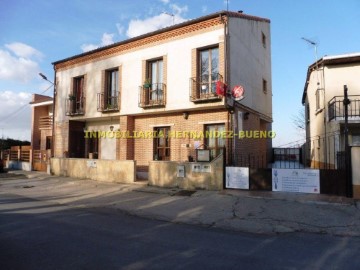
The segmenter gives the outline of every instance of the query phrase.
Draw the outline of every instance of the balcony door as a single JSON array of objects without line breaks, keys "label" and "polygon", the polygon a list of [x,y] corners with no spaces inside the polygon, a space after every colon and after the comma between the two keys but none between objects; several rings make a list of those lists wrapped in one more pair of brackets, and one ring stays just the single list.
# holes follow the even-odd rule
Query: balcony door
[{"label": "balcony door", "polygon": [[216,48],[212,48],[204,49],[199,51],[199,61],[200,85],[200,95],[211,94],[216,94],[216,83],[218,79],[219,75],[219,51],[218,47],[214,47]]},{"label": "balcony door", "polygon": [[154,102],[163,100],[163,59],[156,59],[158,60],[150,61],[148,63],[148,78],[150,78],[151,82],[151,86],[149,96],[149,100]]},{"label": "balcony door", "polygon": [[118,94],[119,88],[118,69],[113,69],[115,70],[111,70],[107,71],[107,86],[105,90],[105,109],[116,109],[118,106]]},{"label": "balcony door", "polygon": [[74,98],[73,103],[73,112],[71,113],[81,113],[83,110],[83,106],[84,88],[84,76],[82,76],[80,77],[74,78],[74,83],[73,94]]}]

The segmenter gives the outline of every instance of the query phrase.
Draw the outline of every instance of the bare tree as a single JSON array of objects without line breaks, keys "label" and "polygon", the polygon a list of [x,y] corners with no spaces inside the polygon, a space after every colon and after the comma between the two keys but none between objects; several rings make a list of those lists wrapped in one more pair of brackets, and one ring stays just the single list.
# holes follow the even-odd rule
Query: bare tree
[{"label": "bare tree", "polygon": [[306,130],[305,119],[305,109],[300,109],[297,114],[292,115],[291,119],[293,124],[296,128],[301,130],[304,131]]}]

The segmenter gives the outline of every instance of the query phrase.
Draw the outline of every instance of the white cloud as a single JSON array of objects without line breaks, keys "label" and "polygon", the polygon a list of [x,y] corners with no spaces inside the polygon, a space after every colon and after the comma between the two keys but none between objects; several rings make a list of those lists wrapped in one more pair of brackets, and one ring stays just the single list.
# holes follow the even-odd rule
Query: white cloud
[{"label": "white cloud", "polygon": [[171,7],[173,11],[174,17],[163,13],[162,14],[147,18],[143,20],[139,19],[130,20],[128,28],[126,34],[129,38],[137,36],[150,32],[155,31],[162,28],[170,26],[173,24],[173,18],[174,20],[174,24],[178,24],[187,20],[181,15],[186,12],[187,12],[188,8],[187,6],[180,7],[174,4]]},{"label": "white cloud", "polygon": [[98,44],[83,44],[81,47],[82,51],[85,52],[96,49],[100,47],[109,45],[114,43],[113,38],[114,38],[114,34],[109,34],[105,32],[102,36],[101,43],[97,45]]},{"label": "white cloud", "polygon": [[[38,76],[39,68],[38,63],[30,58],[30,57],[35,55],[39,55],[40,52],[26,45],[27,47],[10,44],[4,45],[11,50],[15,55],[12,55],[9,51],[0,49],[0,79],[12,80],[14,81],[27,82],[34,78]],[[19,42],[15,44],[20,44]]]},{"label": "white cloud", "polygon": [[17,42],[9,44],[5,44],[6,49],[7,48],[15,54],[16,56],[25,58],[38,57],[40,58],[43,57],[43,54],[39,51],[30,46],[23,43]]},{"label": "white cloud", "polygon": [[162,3],[167,4],[171,1],[169,0],[160,0]]},{"label": "white cloud", "polygon": [[124,34],[125,29],[126,28],[119,23],[116,24],[116,25],[118,32],[118,33],[120,36]]},{"label": "white cloud", "polygon": [[186,6],[181,7],[175,4],[172,4],[171,7],[174,13],[179,15],[183,13],[186,13],[188,10],[188,6],[184,5]]},{"label": "white cloud", "polygon": [[31,94],[26,92],[19,92],[19,93],[12,91],[0,91],[0,127],[3,129],[4,137],[8,137],[16,139],[25,139],[29,140],[30,136],[31,112],[31,108],[28,104],[31,100]]}]

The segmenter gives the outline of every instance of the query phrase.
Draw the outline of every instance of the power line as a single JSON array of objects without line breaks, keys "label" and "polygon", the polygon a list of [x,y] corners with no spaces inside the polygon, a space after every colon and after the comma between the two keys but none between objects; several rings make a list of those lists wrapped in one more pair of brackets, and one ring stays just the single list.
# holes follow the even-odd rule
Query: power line
[{"label": "power line", "polygon": [[[16,115],[20,112],[26,107],[31,104],[28,103],[30,102],[27,103],[23,105],[19,108],[17,109],[13,112],[9,114],[0,120],[0,123],[5,123],[12,117]],[[44,94],[46,92],[52,87],[54,86],[52,85],[49,86],[49,87],[39,94]]]}]

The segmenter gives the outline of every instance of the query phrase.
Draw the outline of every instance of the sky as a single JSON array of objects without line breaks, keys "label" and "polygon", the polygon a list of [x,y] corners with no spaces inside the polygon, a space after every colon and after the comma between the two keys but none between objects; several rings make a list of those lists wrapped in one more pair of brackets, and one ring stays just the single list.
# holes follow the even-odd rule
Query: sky
[{"label": "sky", "polygon": [[[297,0],[231,0],[227,1],[221,0],[85,0],[0,0],[0,136],[26,140],[30,139],[31,108],[28,104],[33,93],[52,95],[52,85],[38,76],[39,72],[45,74],[51,82],[54,77],[52,62],[59,60],[102,46],[107,45],[171,25],[174,18],[175,24],[226,9],[234,11],[242,10],[247,14],[268,18],[271,22],[272,81],[273,109],[273,130],[277,134],[272,146],[298,146],[304,139],[303,133],[294,126],[292,118],[303,108],[301,101],[308,66],[315,61],[314,47],[301,40],[302,36],[318,43],[318,58],[328,55],[334,55],[360,52],[360,0]],[[162,12],[175,15],[170,16]]]}]

